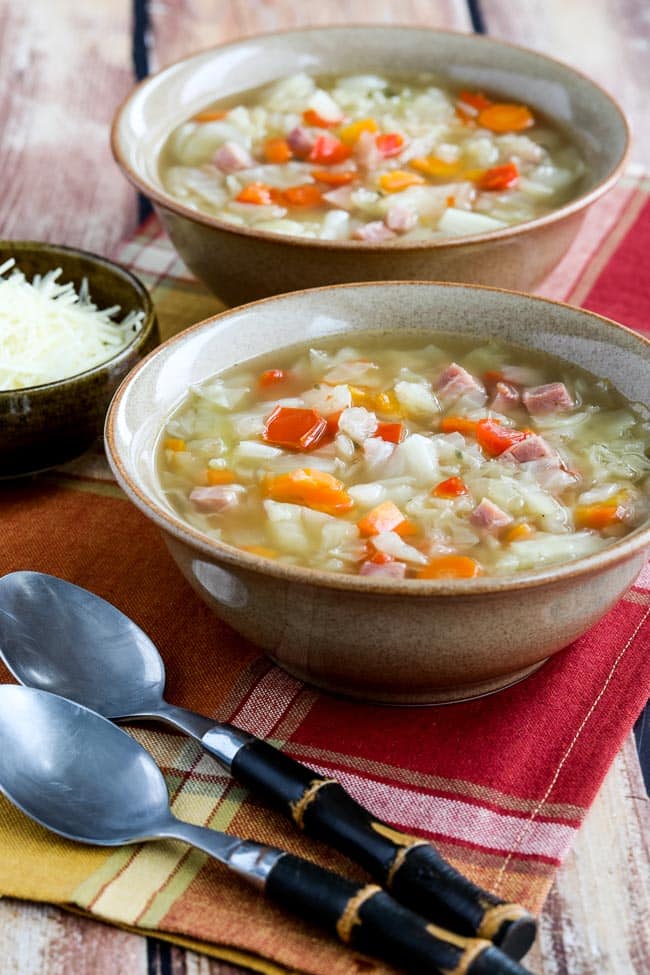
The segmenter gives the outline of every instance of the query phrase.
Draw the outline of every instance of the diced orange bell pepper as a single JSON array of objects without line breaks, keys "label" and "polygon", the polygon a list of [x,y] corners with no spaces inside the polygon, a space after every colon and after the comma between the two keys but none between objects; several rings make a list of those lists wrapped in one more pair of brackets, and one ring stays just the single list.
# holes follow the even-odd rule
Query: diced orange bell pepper
[{"label": "diced orange bell pepper", "polygon": [[283,199],[287,206],[295,208],[305,207],[306,208],[319,206],[322,202],[322,195],[320,190],[313,184],[302,184],[286,188],[283,192]]},{"label": "diced orange bell pepper", "polygon": [[314,179],[332,186],[341,186],[346,185],[354,180],[358,176],[357,172],[353,170],[347,171],[343,171],[313,170],[312,175]]},{"label": "diced orange bell pepper", "polygon": [[427,157],[418,157],[410,160],[409,165],[421,173],[431,178],[440,178],[447,179],[457,174],[461,167],[460,161],[448,162],[433,156]]},{"label": "diced orange bell pepper", "polygon": [[492,104],[491,100],[486,97],[482,92],[474,92],[467,90],[462,90],[458,96],[458,102],[464,105],[467,105],[479,111],[488,107]]},{"label": "diced orange bell pepper", "polygon": [[266,387],[286,382],[291,373],[283,369],[273,368],[263,371],[259,378],[258,383],[260,387]]},{"label": "diced orange bell pepper", "polygon": [[381,175],[379,179],[380,187],[385,191],[391,193],[399,192],[413,185],[422,185],[425,181],[423,177],[415,173],[411,173],[401,170],[392,170]]},{"label": "diced orange bell pepper", "polygon": [[286,162],[293,158],[293,153],[286,139],[282,138],[269,138],[264,143],[263,150],[266,162],[280,164]]},{"label": "diced orange bell pepper", "polygon": [[342,122],[342,117],[332,120],[325,119],[315,109],[308,109],[303,112],[303,121],[310,126],[324,128],[330,128],[338,126]]},{"label": "diced orange bell pepper", "polygon": [[447,416],[442,418],[440,425],[441,432],[446,433],[451,433],[456,432],[460,433],[464,436],[476,436],[478,422],[462,416]]},{"label": "diced orange bell pepper", "polygon": [[167,437],[163,443],[164,449],[176,452],[183,452],[187,449],[185,440],[179,438]]},{"label": "diced orange bell pepper", "polygon": [[339,137],[345,144],[352,145],[357,141],[363,132],[378,132],[379,127],[376,121],[371,118],[366,118],[351,123],[340,130]]},{"label": "diced orange bell pepper", "polygon": [[277,406],[266,420],[263,438],[267,443],[296,450],[309,450],[317,447],[327,428],[327,421],[315,410]]},{"label": "diced orange bell pepper", "polygon": [[348,388],[350,393],[353,407],[364,407],[370,410],[374,409],[375,399],[375,394],[370,388],[363,386],[359,386],[348,384]]},{"label": "diced orange bell pepper", "polygon": [[410,524],[396,505],[391,501],[384,501],[369,511],[357,524],[358,530],[362,536],[367,537],[386,532],[395,531],[399,533],[400,527],[405,523]]},{"label": "diced orange bell pepper", "polygon": [[418,571],[416,577],[420,579],[452,579],[475,578],[483,574],[482,566],[471,557],[459,555],[448,554],[431,557],[427,565]]},{"label": "diced orange bell pepper", "polygon": [[476,434],[478,443],[487,454],[494,457],[498,456],[512,446],[528,437],[528,433],[504,426],[496,420],[489,419],[478,420]]},{"label": "diced orange bell pepper", "polygon": [[274,202],[273,195],[273,188],[257,181],[245,186],[235,198],[237,202],[259,205],[269,205]]},{"label": "diced orange bell pepper", "polygon": [[331,475],[323,471],[305,468],[295,470],[285,474],[267,477],[264,483],[264,489],[266,496],[275,501],[299,504],[327,514],[338,515],[349,511],[354,505],[353,500],[347,492],[343,483]]},{"label": "diced orange bell pepper", "polygon": [[309,161],[319,164],[333,165],[344,161],[351,155],[351,148],[330,134],[325,134],[317,137],[308,156]]},{"label": "diced orange bell pepper", "polygon": [[227,116],[228,112],[223,110],[206,110],[200,112],[193,117],[192,121],[200,123],[204,123],[221,120]]},{"label": "diced orange bell pepper", "polygon": [[383,422],[379,421],[374,435],[382,439],[387,442],[398,444],[405,438],[405,428],[403,424],[399,422]]},{"label": "diced orange bell pepper", "polygon": [[536,120],[530,111],[525,105],[501,103],[494,103],[484,108],[479,112],[477,120],[479,125],[494,132],[501,133],[522,131],[534,125]]},{"label": "diced orange bell pepper", "polygon": [[399,133],[395,132],[378,134],[375,139],[375,143],[378,149],[385,158],[389,158],[397,155],[401,152],[404,145],[404,137]]},{"label": "diced orange bell pepper", "polygon": [[207,473],[207,481],[209,485],[225,485],[235,483],[237,479],[233,471],[225,468],[220,469],[208,468]]},{"label": "diced orange bell pepper", "polygon": [[603,502],[595,502],[591,504],[577,506],[574,514],[576,527],[597,530],[602,530],[616,524],[624,522],[627,512],[626,507],[620,503],[620,499],[613,498]]},{"label": "diced orange bell pepper", "polygon": [[519,177],[519,170],[515,163],[511,162],[506,164],[494,167],[485,171],[480,178],[476,180],[476,184],[479,189],[485,191],[499,191],[511,188],[517,184]]},{"label": "diced orange bell pepper", "polygon": [[453,476],[444,481],[439,483],[431,492],[434,496],[445,499],[452,499],[468,493],[467,487],[463,480],[457,476]]}]

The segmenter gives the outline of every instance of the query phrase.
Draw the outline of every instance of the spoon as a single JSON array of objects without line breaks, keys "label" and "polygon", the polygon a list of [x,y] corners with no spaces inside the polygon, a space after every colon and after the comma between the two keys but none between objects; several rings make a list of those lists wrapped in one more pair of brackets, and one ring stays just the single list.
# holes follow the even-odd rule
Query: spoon
[{"label": "spoon", "polygon": [[282,850],[177,820],[171,813],[165,781],[152,757],[131,737],[95,712],[51,693],[13,685],[0,686],[0,789],[17,807],[45,827],[69,839],[90,844],[113,846],[164,838],[180,840],[201,849],[285,907],[334,931],[345,944],[388,960],[413,973],[453,971],[463,975],[526,975],[524,969],[489,942],[462,938],[439,929],[401,905],[375,885],[360,885]]},{"label": "spoon", "polygon": [[404,834],[376,819],[334,780],[324,778],[261,740],[228,724],[217,724],[213,720],[168,703],[163,696],[165,681],[164,663],[152,641],[132,620],[97,595],[53,576],[23,570],[0,578],[0,655],[17,680],[26,685],[57,693],[114,720],[151,719],[162,721],[190,735],[237,779],[274,803],[305,832],[332,845],[362,865],[393,897],[436,923],[463,935],[489,939],[517,960],[527,952],[535,937],[535,919],[518,904],[509,904],[472,883],[449,864],[431,844]]}]

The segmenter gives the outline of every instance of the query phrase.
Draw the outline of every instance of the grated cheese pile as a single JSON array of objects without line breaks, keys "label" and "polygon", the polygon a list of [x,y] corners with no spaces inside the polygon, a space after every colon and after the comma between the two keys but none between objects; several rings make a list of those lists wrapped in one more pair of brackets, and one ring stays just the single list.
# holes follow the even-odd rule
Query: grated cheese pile
[{"label": "grated cheese pile", "polygon": [[121,309],[118,305],[100,311],[90,298],[85,278],[77,295],[72,283],[60,284],[57,280],[62,272],[61,267],[36,277],[30,283],[11,259],[0,265],[0,390],[22,389],[74,376],[110,359],[129,344],[142,327],[144,312],[131,312],[119,323],[111,318]]}]

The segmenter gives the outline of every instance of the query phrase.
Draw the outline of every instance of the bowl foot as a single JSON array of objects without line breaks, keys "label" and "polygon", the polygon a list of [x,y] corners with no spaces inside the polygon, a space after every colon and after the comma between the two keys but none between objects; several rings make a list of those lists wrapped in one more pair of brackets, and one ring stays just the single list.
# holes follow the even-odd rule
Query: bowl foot
[{"label": "bowl foot", "polygon": [[362,700],[368,703],[392,706],[430,706],[464,702],[492,694],[518,683],[538,670],[549,658],[544,659],[527,668],[484,681],[441,688],[431,688],[425,691],[415,689],[411,691],[375,687],[363,688],[346,686],[343,681],[316,679],[296,668],[289,667],[269,654],[277,665],[295,677],[310,684],[337,696]]}]

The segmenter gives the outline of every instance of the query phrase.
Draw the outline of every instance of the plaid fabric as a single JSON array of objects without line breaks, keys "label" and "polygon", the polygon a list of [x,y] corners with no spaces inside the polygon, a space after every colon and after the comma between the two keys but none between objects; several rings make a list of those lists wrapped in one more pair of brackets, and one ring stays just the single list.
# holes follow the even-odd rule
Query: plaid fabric
[{"label": "plaid fabric", "polygon": [[[112,480],[99,445],[95,451],[52,474],[3,489],[0,573],[26,567],[61,575],[104,596],[134,618],[157,643],[168,667],[168,699],[259,734],[324,774],[337,777],[354,796],[390,824],[435,841],[445,856],[479,883],[537,910],[610,764],[650,693],[650,570],[645,571],[625,599],[581,639],[519,685],[480,700],[433,709],[384,708],[335,699],[304,686],[278,668],[211,614],[181,579],[156,530],[125,499]],[[81,847],[52,836],[0,800],[0,894],[56,902],[130,928],[145,930],[266,972],[294,971],[333,975],[350,973],[350,953],[313,928],[286,916],[201,853],[171,842],[108,850]],[[650,333],[650,283],[638,273],[650,244],[650,203],[642,181],[630,178],[592,208],[571,251],[539,290],[542,294],[580,304]],[[337,853],[301,835],[230,778],[194,744],[180,736],[138,727],[131,732],[149,749],[165,773],[177,817],[279,845],[360,879],[364,874]],[[188,275],[153,217],[114,255],[137,272],[153,291],[164,337],[224,307]],[[389,972],[384,964],[363,962],[364,971]]]}]

